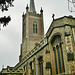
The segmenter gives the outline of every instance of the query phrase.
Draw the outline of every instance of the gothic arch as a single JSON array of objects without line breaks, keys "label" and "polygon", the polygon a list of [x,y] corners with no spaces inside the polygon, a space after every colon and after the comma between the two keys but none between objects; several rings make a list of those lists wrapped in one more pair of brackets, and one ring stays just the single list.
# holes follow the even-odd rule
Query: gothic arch
[{"label": "gothic arch", "polygon": [[54,63],[55,62],[54,66],[55,68],[54,67],[56,74],[59,74],[65,72],[64,62],[63,53],[62,43],[60,42],[62,42],[61,37],[62,39],[62,34],[58,32],[54,34],[53,35],[50,40],[51,45],[52,49],[52,53],[54,54],[52,54],[54,58],[53,59]]},{"label": "gothic arch", "polygon": [[60,32],[56,32],[58,33],[53,34],[51,38],[50,39],[50,43],[51,43],[55,36],[59,36],[62,37],[62,34]]}]

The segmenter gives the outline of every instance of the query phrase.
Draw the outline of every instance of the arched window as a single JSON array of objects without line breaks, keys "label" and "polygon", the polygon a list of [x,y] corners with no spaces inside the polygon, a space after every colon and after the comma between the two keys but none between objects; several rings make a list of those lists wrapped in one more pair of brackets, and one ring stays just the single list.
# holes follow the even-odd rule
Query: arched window
[{"label": "arched window", "polygon": [[39,65],[38,63],[39,67],[38,68],[39,70],[39,75],[43,75],[43,57],[41,55],[38,60]]},{"label": "arched window", "polygon": [[36,33],[37,35],[37,22],[33,22],[33,33]]},{"label": "arched window", "polygon": [[[52,44],[53,49],[54,53],[54,57],[55,63],[56,74],[62,73],[65,72],[65,68],[63,55],[63,50],[61,40],[61,36],[60,35],[56,35],[56,37],[55,35],[51,42]],[[59,69],[59,73],[58,71]]]}]

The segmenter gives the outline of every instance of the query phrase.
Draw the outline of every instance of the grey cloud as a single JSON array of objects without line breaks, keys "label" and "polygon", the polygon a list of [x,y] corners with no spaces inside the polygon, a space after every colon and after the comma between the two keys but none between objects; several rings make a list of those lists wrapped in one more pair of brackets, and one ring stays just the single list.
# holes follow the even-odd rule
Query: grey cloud
[{"label": "grey cloud", "polygon": [[[28,3],[29,6],[29,1],[31,0],[15,0],[14,5],[14,7],[8,9],[10,10],[7,12],[1,13],[0,11],[0,16],[7,15],[7,16],[10,15],[12,19],[10,23],[9,23],[7,27],[2,28],[2,30],[0,32],[0,71],[1,69],[3,64],[4,64],[6,68],[7,65],[12,66],[14,66],[18,61],[19,57],[18,59],[20,52],[20,45],[22,41],[22,36],[21,38],[22,34],[22,13],[25,12],[26,12],[26,7]],[[46,33],[49,27],[51,22],[52,22],[52,16],[53,12],[55,14],[55,18],[58,18],[65,15],[73,15],[74,17],[75,13],[70,13],[68,10],[67,0],[35,0],[35,4],[37,12],[39,12],[41,8],[42,7],[44,11],[44,21],[45,33]]]}]

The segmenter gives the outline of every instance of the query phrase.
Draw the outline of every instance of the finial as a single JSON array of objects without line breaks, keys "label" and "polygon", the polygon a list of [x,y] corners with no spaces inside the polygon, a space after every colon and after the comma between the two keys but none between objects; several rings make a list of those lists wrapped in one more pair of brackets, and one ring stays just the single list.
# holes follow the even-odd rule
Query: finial
[{"label": "finial", "polygon": [[28,8],[28,4],[27,3],[26,12],[28,12],[29,6]]},{"label": "finial", "polygon": [[23,18],[24,15],[24,11],[22,16]]},{"label": "finial", "polygon": [[40,12],[43,12],[42,7],[41,8]]},{"label": "finial", "polygon": [[4,67],[4,65],[2,65],[2,70]]},{"label": "finial", "polygon": [[30,8],[28,6],[28,5],[28,3],[26,9]]},{"label": "finial", "polygon": [[24,11],[23,14],[24,16]]},{"label": "finial", "polygon": [[52,15],[53,21],[54,19],[55,14]]}]

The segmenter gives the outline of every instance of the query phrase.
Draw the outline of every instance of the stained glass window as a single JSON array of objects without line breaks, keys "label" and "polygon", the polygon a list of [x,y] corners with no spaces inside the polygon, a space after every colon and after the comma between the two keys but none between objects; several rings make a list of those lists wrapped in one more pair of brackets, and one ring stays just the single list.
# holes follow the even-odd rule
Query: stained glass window
[{"label": "stained glass window", "polygon": [[60,44],[61,52],[62,60],[63,68],[64,73],[65,71],[64,62],[63,55],[62,44]]},{"label": "stained glass window", "polygon": [[62,73],[61,65],[60,54],[59,50],[59,46],[57,44],[57,48],[56,46],[57,50],[58,56],[59,68],[60,73]]},{"label": "stained glass window", "polygon": [[58,73],[57,62],[56,54],[56,50],[55,47],[53,48],[54,52],[55,61],[56,73],[57,75]]}]

